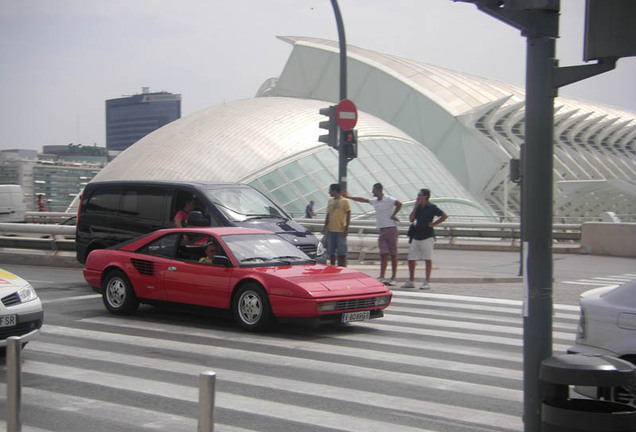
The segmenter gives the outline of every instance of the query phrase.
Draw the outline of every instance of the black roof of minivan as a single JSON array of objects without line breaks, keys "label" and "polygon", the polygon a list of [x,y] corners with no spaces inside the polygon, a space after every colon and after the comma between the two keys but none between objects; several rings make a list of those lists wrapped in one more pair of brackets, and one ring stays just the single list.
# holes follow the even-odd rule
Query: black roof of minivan
[{"label": "black roof of minivan", "polygon": [[100,186],[134,185],[147,186],[191,186],[203,188],[230,187],[252,187],[246,184],[230,182],[217,182],[195,181],[177,180],[173,181],[165,180],[113,180],[109,181],[100,181],[90,182],[85,189],[89,189]]}]

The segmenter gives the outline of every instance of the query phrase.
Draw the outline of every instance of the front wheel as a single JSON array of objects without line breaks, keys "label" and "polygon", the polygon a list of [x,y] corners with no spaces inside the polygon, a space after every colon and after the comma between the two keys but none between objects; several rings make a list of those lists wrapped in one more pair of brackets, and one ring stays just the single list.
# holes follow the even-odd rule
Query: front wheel
[{"label": "front wheel", "polygon": [[131,283],[127,276],[120,270],[113,270],[107,274],[102,283],[102,291],[103,302],[107,310],[111,313],[117,315],[128,315],[134,313],[139,306],[139,302],[132,287]]},{"label": "front wheel", "polygon": [[233,309],[234,316],[238,324],[245,329],[251,331],[262,331],[268,328],[271,324],[273,320],[273,315],[267,294],[260,284],[252,283],[247,283],[239,288],[234,296]]}]

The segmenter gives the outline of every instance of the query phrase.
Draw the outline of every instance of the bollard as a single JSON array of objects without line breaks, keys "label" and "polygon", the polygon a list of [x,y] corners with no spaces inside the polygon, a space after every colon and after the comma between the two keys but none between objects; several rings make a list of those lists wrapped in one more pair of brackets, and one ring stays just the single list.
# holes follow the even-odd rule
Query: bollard
[{"label": "bollard", "polygon": [[209,371],[200,373],[199,400],[199,409],[198,432],[214,432],[214,415],[215,393],[215,383],[216,373]]},{"label": "bollard", "polygon": [[7,432],[21,432],[21,414],[20,416],[21,407],[21,337],[12,336],[7,339],[6,365],[7,397]]}]

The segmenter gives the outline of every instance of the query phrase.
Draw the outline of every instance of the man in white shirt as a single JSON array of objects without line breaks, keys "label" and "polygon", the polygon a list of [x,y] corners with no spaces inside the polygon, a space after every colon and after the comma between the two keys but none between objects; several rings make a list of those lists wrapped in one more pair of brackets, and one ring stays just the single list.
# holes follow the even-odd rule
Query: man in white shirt
[{"label": "man in white shirt", "polygon": [[[354,201],[368,203],[374,207],[376,214],[376,225],[380,232],[378,242],[381,258],[381,264],[379,280],[388,285],[394,285],[396,280],[396,276],[398,261],[398,251],[397,247],[398,239],[398,233],[397,224],[398,220],[396,216],[402,206],[402,202],[383,193],[383,187],[381,183],[377,183],[373,185],[372,192],[374,198],[370,199],[359,197],[351,197],[346,192],[342,195]],[[392,273],[391,279],[387,280],[385,276],[389,256],[391,257]]]}]

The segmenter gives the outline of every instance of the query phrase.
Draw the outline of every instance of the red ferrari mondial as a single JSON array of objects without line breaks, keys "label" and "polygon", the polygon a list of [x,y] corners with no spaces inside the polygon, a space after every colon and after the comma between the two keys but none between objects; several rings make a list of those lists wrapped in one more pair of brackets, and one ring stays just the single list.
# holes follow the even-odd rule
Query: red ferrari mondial
[{"label": "red ferrari mondial", "polygon": [[135,312],[140,303],[173,303],[231,310],[238,324],[248,330],[265,330],[275,319],[290,318],[303,318],[348,323],[382,317],[392,298],[392,294],[383,283],[361,272],[346,268],[316,264],[300,250],[279,236],[268,231],[233,227],[191,228],[161,230],[110,248],[93,250],[88,257],[84,271],[85,280],[102,294],[105,307],[110,313],[123,315]]}]

